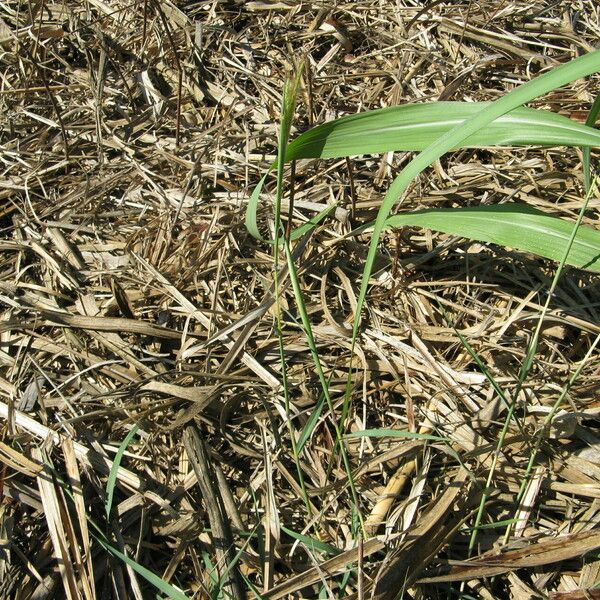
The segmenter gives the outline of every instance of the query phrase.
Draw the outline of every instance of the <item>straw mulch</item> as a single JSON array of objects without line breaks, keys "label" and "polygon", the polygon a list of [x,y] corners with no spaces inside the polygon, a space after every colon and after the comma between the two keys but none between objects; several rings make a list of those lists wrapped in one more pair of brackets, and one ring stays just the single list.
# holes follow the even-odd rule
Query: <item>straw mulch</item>
[{"label": "straw mulch", "polygon": [[[598,421],[600,380],[598,353],[585,357],[600,329],[598,277],[568,268],[552,300],[531,374],[519,390],[517,377],[556,266],[532,256],[413,228],[385,234],[355,355],[352,400],[344,431],[388,428],[437,438],[348,437],[347,444],[357,503],[334,440],[351,359],[349,328],[369,236],[344,237],[353,227],[373,219],[385,189],[411,155],[399,153],[334,161],[305,161],[295,166],[293,226],[300,225],[334,200],[341,207],[295,251],[300,278],[337,413],[325,407],[288,278],[283,280],[284,337],[291,406],[285,414],[273,299],[273,248],[248,237],[243,218],[250,191],[274,159],[282,85],[294,62],[306,64],[293,133],[355,111],[415,101],[492,100],[539,73],[598,46],[600,8],[591,0],[544,2],[320,2],[109,0],[25,2],[7,0],[0,5],[1,312],[0,381],[0,598],[152,598],[156,591],[122,554],[191,597],[332,598],[596,598],[600,572],[600,482]],[[573,219],[582,201],[581,152],[574,148],[456,151],[420,176],[397,208],[458,206],[518,199]],[[598,75],[557,91],[533,104],[582,121],[600,88]],[[508,408],[458,336],[467,341],[516,410],[497,452]],[[299,461],[309,500],[304,502],[291,448],[288,416],[297,438],[306,432]],[[261,204],[260,223],[266,235],[272,227],[271,182]],[[545,418],[578,367],[581,371],[550,424]],[[586,223],[598,224],[600,201],[592,197]],[[486,501],[477,537],[469,544],[482,497]]]}]

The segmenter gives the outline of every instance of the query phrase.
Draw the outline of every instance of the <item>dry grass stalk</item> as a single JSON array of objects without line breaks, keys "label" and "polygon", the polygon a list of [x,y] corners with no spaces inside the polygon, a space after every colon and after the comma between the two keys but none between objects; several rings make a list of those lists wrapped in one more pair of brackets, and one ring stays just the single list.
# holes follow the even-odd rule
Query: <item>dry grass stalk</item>
[{"label": "dry grass stalk", "polygon": [[72,552],[76,553],[76,546],[72,536],[68,539],[67,529],[72,535],[73,529],[64,504],[64,496],[57,490],[52,471],[45,463],[43,451],[35,448],[32,454],[33,458],[40,462],[44,467],[37,477],[38,486],[50,537],[52,541],[54,555],[57,561],[63,584],[63,589],[68,600],[75,600],[79,597]]},{"label": "dry grass stalk", "polygon": [[214,548],[217,573],[224,592],[237,600],[245,597],[238,573],[238,567],[234,564],[235,552],[228,516],[222,499],[219,492],[216,478],[209,453],[193,425],[185,427],[183,441],[188,457],[193,468],[206,505],[211,531],[211,537]]}]

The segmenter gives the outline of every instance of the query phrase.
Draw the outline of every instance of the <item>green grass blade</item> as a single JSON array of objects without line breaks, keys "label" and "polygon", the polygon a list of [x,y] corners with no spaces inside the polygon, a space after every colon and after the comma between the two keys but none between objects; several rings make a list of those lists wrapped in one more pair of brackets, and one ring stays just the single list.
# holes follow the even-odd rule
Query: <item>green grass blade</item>
[{"label": "green grass blade", "polygon": [[[297,472],[300,487],[308,514],[312,516],[311,504],[307,492],[302,468],[296,442],[296,434],[291,417],[291,402],[283,333],[283,327],[282,310],[280,301],[279,262],[280,249],[278,244],[273,244],[274,289],[276,316],[276,330],[278,343],[285,410],[293,457]],[[279,239],[284,233],[281,221],[281,203],[283,195],[285,154],[292,122],[294,116],[297,94],[300,84],[301,70],[297,70],[295,75],[290,74],[285,83],[283,93],[278,148],[277,181],[275,204],[275,239]],[[294,275],[290,273],[292,280]]]},{"label": "green grass blade", "polygon": [[[583,161],[584,183],[584,187],[586,194],[591,185],[591,153],[589,147],[583,147]],[[590,127],[594,127],[599,114],[600,114],[600,95],[598,95],[595,100],[590,110],[585,124]]]},{"label": "green grass blade", "polygon": [[[295,103],[300,82],[301,70],[287,80],[284,88],[282,114],[280,128],[277,169],[277,183],[275,205],[275,237],[283,241],[283,247],[295,298],[303,327],[326,402],[334,418],[334,409],[332,400],[329,394],[329,387],[321,363],[301,289],[296,267],[293,258],[289,240],[285,238],[281,222],[281,201],[283,194],[284,168],[288,138],[295,109]],[[311,515],[311,506],[306,489],[300,458],[290,411],[291,404],[289,392],[281,312],[278,274],[279,260],[279,244],[273,244],[274,271],[274,287],[276,302],[276,326],[282,374],[283,391],[292,451],[300,483],[308,513]],[[334,419],[334,425],[336,432],[336,440],[340,448],[341,455],[356,509],[358,506],[358,498],[353,479],[349,460],[341,433]],[[335,204],[325,209],[324,214],[333,209]]]},{"label": "green grass blade", "polygon": [[299,454],[303,449],[305,444],[313,433],[321,415],[326,402],[325,394],[322,394],[316,406],[312,410],[308,420],[302,431],[297,444]]},{"label": "green grass blade", "polygon": [[[549,308],[550,301],[553,296],[565,263],[580,227],[581,222],[588,205],[591,196],[597,193],[597,179],[588,189],[568,244],[564,250],[564,256],[556,272],[549,290],[535,329],[528,346],[525,358],[520,368],[516,393],[518,394],[533,364],[533,360],[536,352],[543,322]],[[593,353],[594,349],[600,338],[599,335],[586,354],[586,357],[562,391],[546,418],[545,425],[549,426],[554,415],[589,358]],[[536,439],[519,493],[517,501],[520,502],[524,493],[543,437],[539,434]],[[508,528],[504,539],[508,538],[510,528]]]},{"label": "green grass blade", "polygon": [[[532,253],[559,262],[562,258],[573,231],[573,223],[547,214],[524,204],[504,204],[499,205],[449,209],[429,209],[395,215],[387,219],[385,227],[417,226],[456,235],[483,242],[489,242]],[[600,230],[582,226],[577,232],[566,262],[569,265],[600,272]]]},{"label": "green grass blade", "polygon": [[560,66],[516,88],[501,98],[490,104],[462,123],[444,134],[412,160],[395,179],[384,198],[375,222],[362,279],[355,322],[355,336],[358,330],[358,326],[377,250],[377,245],[391,209],[415,177],[436,160],[478,131],[490,125],[494,120],[519,106],[572,81],[591,74],[600,70],[600,51],[595,51]]},{"label": "green grass blade", "polygon": [[[123,561],[147,581],[172,600],[189,600],[188,596],[180,590],[167,582],[114,547],[108,540],[104,532],[92,518],[87,511],[85,515],[87,521],[90,526],[90,534],[100,545],[104,550]],[[59,473],[55,472],[50,464],[45,465],[52,470],[57,481],[66,495],[73,503],[75,502],[73,494],[69,486],[61,477]],[[131,430],[133,431],[137,429],[137,425]]]},{"label": "green grass blade", "polygon": [[314,552],[314,551],[333,556],[340,554],[341,550],[331,545],[299,533],[293,531],[283,526],[280,528],[288,535],[294,539],[300,541],[308,547]]},{"label": "green grass blade", "polygon": [[[484,375],[498,396],[502,401],[506,408],[510,410],[511,402],[500,385],[487,367],[483,360],[470,344],[466,338],[451,321],[447,313],[442,304],[438,301],[438,309],[442,314],[446,322],[453,330],[459,339],[462,345],[474,361],[483,375]],[[517,420],[517,424],[520,430],[523,431],[523,427],[519,420]]]},{"label": "green grass blade", "polygon": [[[259,231],[257,214],[259,205],[260,196],[266,180],[272,169],[271,168],[259,182],[249,198],[246,211],[245,222],[246,227],[251,236],[262,241],[266,241]],[[299,239],[307,233],[322,221],[333,211],[337,208],[338,204],[333,203],[316,215],[306,223],[291,232],[290,240],[294,241]]]},{"label": "green grass blade", "polygon": [[[547,431],[555,415],[571,390],[573,386],[579,377],[583,369],[589,362],[596,352],[596,348],[600,343],[600,333],[596,337],[575,371],[569,379],[558,397],[551,410],[547,415],[544,422],[544,428],[540,430],[542,432]],[[534,447],[530,455],[529,459],[516,500],[516,504],[519,505],[526,491],[538,454],[541,445],[544,438],[544,435],[537,435],[535,441]],[[512,525],[508,525],[504,537],[504,544],[509,539],[512,529]]]},{"label": "green grass blade", "polygon": [[246,228],[250,235],[256,239],[265,241],[259,230],[258,225],[257,214],[259,203],[261,193],[267,178],[273,168],[272,166],[267,173],[263,176],[253,191],[248,201],[246,210],[245,223]]},{"label": "green grass blade", "polygon": [[[411,104],[370,111],[341,118],[318,126],[300,135],[288,145],[285,153],[286,161],[310,158],[334,158],[362,154],[371,154],[392,151],[421,151],[441,136],[490,105],[486,102],[436,102],[425,104]],[[584,148],[584,159],[589,156],[589,146],[600,146],[600,131],[591,127],[597,115],[593,107],[587,124],[583,125],[555,113],[523,107],[518,107],[506,114],[502,115],[483,129],[475,132],[455,147],[480,147],[498,145],[551,145],[580,146]],[[276,161],[256,186],[249,199],[246,214],[246,226],[249,233],[257,239],[264,240],[257,226],[257,214],[260,196],[268,174],[279,166]],[[323,219],[328,211],[317,216],[300,231],[293,231],[292,239],[297,239],[309,228]]]},{"label": "green grass blade", "polygon": [[330,205],[311,219],[301,226],[291,232],[290,241],[295,241],[299,239],[308,233],[322,221],[339,206],[337,202]]},{"label": "green grass blade", "polygon": [[124,453],[129,444],[139,429],[138,425],[135,425],[126,436],[120,445],[116,454],[108,476],[106,493],[105,512],[107,519],[110,519],[110,515],[111,511],[118,470],[120,466]]},{"label": "green grass blade", "polygon": [[[524,361],[522,363],[518,379],[517,392],[520,392],[520,388],[527,378],[532,367],[538,344],[543,322],[549,308],[551,299],[554,295],[555,290],[562,273],[564,266],[569,263],[573,248],[578,237],[581,231],[581,224],[588,205],[590,198],[594,191],[593,185],[588,191],[580,209],[575,225],[570,227],[570,234],[565,243],[560,245],[560,263],[553,279],[533,334],[530,338]],[[600,253],[600,245],[596,244],[597,249]]]},{"label": "green grass blade", "polygon": [[131,558],[121,552],[99,536],[93,534],[98,543],[108,552],[126,564],[162,593],[173,600],[189,600],[189,597],[184,593],[165,581],[161,578],[145,567],[141,565]]},{"label": "green grass blade", "polygon": [[345,443],[342,435],[342,431],[335,419],[334,405],[329,390],[329,383],[326,379],[318,351],[312,328],[303,296],[295,264],[292,259],[292,253],[288,242],[284,239],[284,248],[295,298],[302,325],[314,363],[324,397],[330,412],[336,435],[337,448],[339,449],[342,460],[352,495],[355,509],[359,518],[361,527],[364,529],[362,516],[358,511],[358,496]]},{"label": "green grass blade", "polygon": [[[477,525],[477,530],[484,530],[504,528],[508,525],[513,525],[524,520],[524,519],[513,518],[507,519],[490,523]],[[467,531],[471,530],[475,528],[466,528],[466,532]]]},{"label": "green grass blade", "polygon": [[[286,152],[286,160],[313,158],[335,158],[363,154],[374,154],[392,151],[416,151],[425,149],[442,135],[492,104],[488,102],[435,102],[424,104],[410,104],[375,110],[348,116],[320,125],[302,134],[290,143]],[[551,112],[523,107],[519,107],[501,116],[484,129],[477,131],[459,143],[454,147],[482,147],[494,145],[537,145],[600,146],[600,131]]]},{"label": "green grass blade", "polygon": [[[355,345],[359,329],[362,311],[366,298],[369,282],[377,252],[377,247],[388,217],[394,205],[415,178],[427,167],[450,150],[458,146],[476,132],[487,126],[499,117],[543,94],[600,70],[600,51],[596,51],[577,58],[550,71],[518,87],[478,112],[473,116],[443,135],[414,158],[398,175],[386,193],[376,219],[362,276],[353,326],[352,345]],[[349,395],[344,402],[343,417],[348,413]],[[353,369],[349,368],[349,380]],[[352,347],[351,357],[355,354]]]},{"label": "green grass blade", "polygon": [[384,437],[425,440],[441,442],[447,442],[449,439],[442,437],[429,434],[423,434],[415,432],[391,429],[370,429],[366,430],[363,430],[351,433],[345,435],[346,438],[374,437]]}]

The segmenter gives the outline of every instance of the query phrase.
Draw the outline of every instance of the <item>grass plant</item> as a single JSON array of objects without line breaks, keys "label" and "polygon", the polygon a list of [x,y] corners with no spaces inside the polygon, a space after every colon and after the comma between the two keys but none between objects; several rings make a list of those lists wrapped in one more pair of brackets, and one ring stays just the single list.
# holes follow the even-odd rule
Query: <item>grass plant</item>
[{"label": "grass plant", "polygon": [[[362,275],[352,330],[352,349],[357,342],[362,313],[381,235],[385,228],[410,225],[430,228],[475,240],[496,243],[527,251],[582,268],[600,271],[600,230],[579,227],[585,203],[575,226],[530,207],[517,205],[481,206],[473,208],[433,209],[390,216],[393,207],[414,179],[435,160],[456,147],[511,144],[575,145],[587,148],[600,145],[600,133],[588,126],[576,124],[550,113],[523,108],[521,105],[572,81],[600,70],[600,51],[596,51],[560,66],[516,88],[493,103],[468,104],[462,103],[445,103],[392,108],[344,118],[319,126],[300,136],[286,148],[281,147],[286,137],[280,136],[279,162],[274,163],[278,173],[275,215],[276,233],[281,229],[281,199],[284,162],[304,158],[326,158],[395,150],[422,150],[395,179],[383,199],[371,231],[371,239]],[[258,200],[265,178],[253,193],[248,205],[246,223],[251,234],[262,239],[257,226]],[[531,368],[542,317],[538,325],[519,376],[520,386]],[[352,369],[350,365],[348,386],[339,426],[342,433],[349,409]],[[282,131],[290,132],[292,102],[286,104],[285,93]],[[318,367],[323,392],[327,394],[327,385],[322,370]],[[297,303],[303,305],[297,283],[294,287]],[[562,270],[561,265],[554,280],[554,286]],[[599,108],[593,107],[591,115],[596,116]],[[310,324],[303,318],[306,333]],[[313,351],[313,358],[319,366],[318,357]]]},{"label": "grass plant", "polygon": [[[280,146],[277,163],[276,232],[282,231],[280,208],[284,162],[304,158],[328,158],[400,150],[422,150],[396,177],[383,199],[374,224],[360,229],[372,233],[362,275],[356,310],[353,321],[351,360],[358,339],[362,313],[381,235],[386,227],[419,226],[475,240],[505,245],[560,262],[519,372],[514,398],[510,401],[475,354],[476,360],[508,408],[488,473],[485,489],[490,489],[495,475],[496,461],[502,449],[517,406],[516,401],[533,365],[541,329],[552,295],[565,266],[569,265],[600,272],[600,231],[580,226],[593,188],[589,184],[589,148],[600,144],[600,134],[588,125],[578,125],[554,114],[525,108],[521,105],[572,81],[600,70],[600,50],[560,66],[513,90],[493,103],[439,103],[390,108],[351,116],[319,126],[298,137],[285,150]],[[588,192],[574,224],[525,205],[513,204],[450,209],[429,209],[390,216],[393,207],[419,173],[445,153],[462,146],[471,147],[504,144],[574,145],[584,148],[585,185]],[[332,418],[335,414],[329,398],[327,382],[319,361],[306,311],[301,310],[303,325],[319,373],[322,390],[328,401]],[[251,234],[261,239],[257,224],[258,199],[264,183],[264,177],[251,197],[247,211],[246,224]],[[336,435],[341,439],[350,407],[352,368],[350,364],[344,404],[339,421],[335,421]],[[383,436],[387,435],[437,440],[442,438],[426,434],[377,430],[366,430],[352,435]],[[468,557],[473,552],[488,496],[484,490],[481,498],[469,544]],[[281,239],[289,262],[292,256],[288,241],[283,234],[276,234],[275,254]],[[598,99],[590,111],[587,123],[594,124],[600,107]],[[548,424],[572,383],[572,377],[547,419]],[[298,305],[304,306],[298,280],[294,277],[294,292]],[[537,452],[537,447],[532,450],[526,473],[530,474]],[[522,483],[517,499],[520,503],[527,483],[527,477]],[[285,111],[283,121],[289,132],[290,114]],[[505,543],[511,528],[512,520],[506,529]],[[319,223],[327,208],[312,224]],[[588,357],[597,344],[597,339],[589,350]],[[356,499],[355,486],[351,483],[353,495]],[[469,348],[465,338],[460,339]]]},{"label": "grass plant", "polygon": [[597,171],[600,63],[597,2],[416,3],[412,0],[348,3],[240,2],[110,2],[26,3],[0,2],[0,198],[0,600],[131,598],[351,598],[381,600],[424,598],[592,597],[598,585],[598,448],[600,212]]},{"label": "grass plant", "polygon": [[[297,307],[300,315],[302,327],[306,337],[324,398],[332,416],[335,412],[328,385],[318,352],[299,281],[288,239],[282,225],[281,214],[281,203],[284,181],[284,167],[287,155],[287,142],[294,112],[301,75],[301,70],[299,70],[287,80],[284,88],[278,153],[275,222],[276,239],[283,239],[283,247]],[[309,515],[312,513],[304,484],[295,430],[291,420],[285,361],[285,348],[283,342],[281,311],[278,305],[277,314],[284,393],[286,400],[286,413],[288,417],[288,426],[292,448]],[[354,501],[354,510],[362,526],[363,522],[350,464],[346,450],[341,427],[334,421],[337,446],[340,452]],[[278,269],[279,244],[274,244],[274,265],[276,274]],[[276,278],[275,284],[276,298],[279,298],[279,285]],[[311,431],[304,431],[304,435],[309,436]]]}]

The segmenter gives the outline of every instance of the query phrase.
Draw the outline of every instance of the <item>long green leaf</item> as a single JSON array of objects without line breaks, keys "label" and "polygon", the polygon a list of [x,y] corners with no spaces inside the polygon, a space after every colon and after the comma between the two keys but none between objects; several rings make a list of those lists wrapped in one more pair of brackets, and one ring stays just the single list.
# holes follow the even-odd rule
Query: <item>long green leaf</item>
[{"label": "long green leaf", "polygon": [[304,446],[314,431],[319,420],[326,402],[324,393],[320,398],[316,406],[312,410],[308,419],[299,437],[297,444],[299,453],[303,451]]},{"label": "long green leaf", "polygon": [[[387,219],[385,227],[417,226],[456,235],[483,242],[489,242],[532,253],[559,262],[563,257],[564,252],[573,230],[574,223],[547,214],[524,204],[505,204],[503,205],[484,206],[450,209],[429,209],[395,215]],[[566,262],[570,265],[594,271],[600,272],[600,230],[580,226],[575,237],[574,242]]]},{"label": "long green leaf", "polygon": [[[312,158],[329,158],[394,151],[421,151],[439,138],[492,104],[487,102],[435,102],[424,104],[411,104],[375,110],[348,116],[320,125],[300,135],[288,145],[285,154],[285,161]],[[590,147],[600,146],[600,131],[592,127],[578,123],[555,113],[523,107],[519,107],[501,116],[484,128],[475,132],[454,147],[481,147],[499,145],[554,145]],[[263,239],[257,226],[257,214],[260,194],[267,178],[268,172],[256,186],[249,200],[246,213],[246,226],[250,234],[257,239]],[[309,228],[319,222],[330,211],[324,211],[303,228],[302,232],[294,232],[291,239],[296,239]],[[275,162],[269,171],[279,167]]]},{"label": "long green leaf", "polygon": [[[180,590],[167,582],[114,547],[109,542],[104,532],[86,511],[85,516],[91,528],[90,533],[95,540],[108,552],[124,562],[159,590],[173,600],[189,600],[188,596]],[[53,471],[56,479],[60,485],[63,491],[72,502],[74,502],[74,497],[70,488],[57,472]],[[45,465],[51,469],[52,465]]]},{"label": "long green leaf", "polygon": [[[289,144],[286,153],[286,161],[305,158],[330,158],[364,154],[373,154],[391,151],[412,151],[423,150],[442,135],[489,106],[490,102],[435,102],[424,104],[411,104],[375,110],[348,116],[320,125],[302,134]],[[460,143],[459,147],[482,147],[496,145],[551,145],[574,146],[600,146],[600,131],[551,112],[524,107],[520,107],[495,120],[485,128],[475,132]]]},{"label": "long green leaf", "polygon": [[389,214],[393,206],[410,184],[412,180],[431,164],[447,152],[461,144],[472,135],[489,126],[494,120],[543,94],[600,70],[600,50],[597,50],[553,69],[537,78],[518,87],[484,108],[462,123],[441,136],[424,150],[407,165],[396,178],[386,193],[376,219],[363,274],[354,323],[353,340],[357,337],[360,317],[377,251],[377,245]]},{"label": "long green leaf", "polygon": [[[377,247],[388,217],[394,205],[411,183],[421,172],[451,149],[457,147],[472,135],[490,125],[494,120],[543,94],[600,70],[600,49],[560,66],[516,88],[478,112],[437,139],[411,161],[399,174],[389,188],[383,200],[376,219],[363,272],[353,325],[352,342],[352,356],[359,330],[362,311],[366,298],[369,282],[377,252]],[[349,397],[352,369],[349,368],[347,391],[341,419],[341,428],[349,409]]]},{"label": "long green leaf", "polygon": [[95,538],[105,550],[125,563],[155,587],[161,592],[173,600],[189,600],[189,597],[180,590],[176,588],[151,571],[134,560],[121,552],[99,536],[93,534]]},{"label": "long green leaf", "polygon": [[120,445],[117,452],[109,473],[107,484],[105,507],[105,511],[107,519],[110,519],[110,515],[112,507],[113,497],[117,478],[117,474],[124,454],[129,444],[140,427],[136,424],[128,433]]},{"label": "long green leaf", "polygon": [[350,433],[345,435],[346,438],[377,437],[375,438],[383,437],[402,438],[437,441],[448,441],[448,439],[446,438],[434,435],[393,429],[368,429]]},{"label": "long green leaf", "polygon": [[340,554],[341,550],[331,545],[316,539],[312,538],[309,536],[298,533],[281,525],[281,529],[292,538],[305,544],[314,551],[315,551],[334,556]]}]

